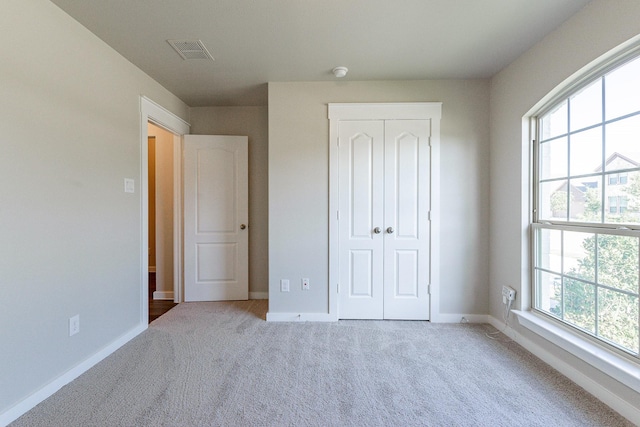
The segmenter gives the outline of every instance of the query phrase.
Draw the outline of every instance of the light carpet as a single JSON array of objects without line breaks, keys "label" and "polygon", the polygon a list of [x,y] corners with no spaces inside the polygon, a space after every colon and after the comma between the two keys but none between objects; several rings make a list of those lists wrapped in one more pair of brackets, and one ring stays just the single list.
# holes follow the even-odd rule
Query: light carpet
[{"label": "light carpet", "polygon": [[409,321],[341,321],[333,323],[266,323],[267,301],[213,303],[183,303],[152,323],[149,329],[16,421],[13,426],[309,426],[631,426],[625,419],[515,343],[489,340],[484,333],[496,330],[488,325],[460,324],[437,324]]}]

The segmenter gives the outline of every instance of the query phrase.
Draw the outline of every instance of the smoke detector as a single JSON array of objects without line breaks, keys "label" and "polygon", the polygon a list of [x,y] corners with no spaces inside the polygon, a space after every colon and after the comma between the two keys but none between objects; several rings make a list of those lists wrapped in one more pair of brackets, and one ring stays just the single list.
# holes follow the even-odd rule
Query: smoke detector
[{"label": "smoke detector", "polygon": [[210,54],[204,45],[201,40],[166,40],[173,48],[183,59],[183,60],[200,59],[214,60],[213,56]]},{"label": "smoke detector", "polygon": [[348,69],[347,67],[339,66],[340,67],[335,67],[332,71],[336,78],[340,78],[345,77],[348,71]]}]

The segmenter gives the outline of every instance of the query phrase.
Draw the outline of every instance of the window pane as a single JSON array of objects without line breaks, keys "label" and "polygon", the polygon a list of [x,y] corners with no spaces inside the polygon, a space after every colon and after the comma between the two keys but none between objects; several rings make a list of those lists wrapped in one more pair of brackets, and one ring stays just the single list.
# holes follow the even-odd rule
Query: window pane
[{"label": "window pane", "polygon": [[605,159],[605,171],[611,171],[635,168],[640,166],[640,116],[634,116],[606,125]]},{"label": "window pane", "polygon": [[564,274],[585,280],[595,282],[595,235],[592,233],[587,233],[563,231],[564,251],[564,256],[563,260],[564,268]]},{"label": "window pane", "polygon": [[605,181],[607,184],[605,190],[606,194],[605,219],[606,223],[640,224],[640,172],[634,172],[606,175]]},{"label": "window pane", "polygon": [[536,308],[561,318],[562,316],[562,285],[561,278],[559,275],[551,274],[537,269],[536,282]]},{"label": "window pane", "polygon": [[607,120],[622,116],[633,112],[640,111],[640,80],[638,77],[640,74],[640,58],[623,65],[617,69],[605,76],[605,102],[606,116]]},{"label": "window pane", "polygon": [[620,188],[619,188],[623,201],[621,203],[626,209],[625,214],[625,220],[635,224],[640,223],[640,172],[631,172],[626,174],[625,178],[620,180]]},{"label": "window pane", "polygon": [[567,142],[567,137],[563,137],[540,144],[540,179],[547,179],[564,177],[568,177]]},{"label": "window pane", "polygon": [[537,246],[537,258],[536,267],[542,268],[560,273],[562,271],[561,260],[561,230],[538,229]]},{"label": "window pane", "polygon": [[614,197],[610,196],[606,199],[608,199],[609,206],[608,211],[610,213],[616,214],[618,211],[617,201],[617,197]]},{"label": "window pane", "polygon": [[571,176],[587,174],[597,172],[601,170],[602,160],[602,127],[598,127],[587,131],[577,133],[570,136],[570,172]]},{"label": "window pane", "polygon": [[567,133],[568,127],[567,101],[565,101],[541,118],[540,123],[540,133],[542,141]]},{"label": "window pane", "polygon": [[553,181],[540,184],[539,203],[539,218],[542,220],[559,220],[566,221],[568,212],[568,194],[567,190],[568,186],[566,180],[561,180],[559,181]]},{"label": "window pane", "polygon": [[577,94],[570,98],[570,130],[574,131],[602,122],[602,80],[599,79],[582,90]]},{"label": "window pane", "polygon": [[570,221],[587,222],[593,222],[600,223],[602,218],[601,209],[601,195],[599,183],[601,182],[601,176],[596,176],[592,177],[586,177],[570,180],[571,193],[570,200]]},{"label": "window pane", "polygon": [[620,196],[619,199],[619,210],[620,214],[624,214],[627,213],[628,209],[628,199],[624,196]]},{"label": "window pane", "polygon": [[604,285],[631,292],[638,293],[639,265],[638,238],[629,236],[607,235],[600,234],[598,237],[598,284]]},{"label": "window pane", "polygon": [[598,288],[598,328],[597,335],[605,338],[637,354],[639,346],[639,338],[638,319],[639,313],[637,296],[633,296],[602,288]]},{"label": "window pane", "polygon": [[595,285],[565,277],[564,292],[564,320],[592,333],[595,333]]}]

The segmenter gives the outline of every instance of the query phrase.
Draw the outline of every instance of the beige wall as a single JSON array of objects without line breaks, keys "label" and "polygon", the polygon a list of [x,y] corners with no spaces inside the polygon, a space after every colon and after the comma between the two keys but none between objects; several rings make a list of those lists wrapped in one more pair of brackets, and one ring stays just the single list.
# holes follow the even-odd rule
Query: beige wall
[{"label": "beige wall", "polygon": [[[490,258],[490,314],[498,319],[502,319],[501,289],[503,285],[511,286],[518,291],[517,305],[525,310],[528,306],[530,290],[528,240],[527,233],[530,211],[529,151],[530,145],[523,119],[551,91],[576,72],[608,51],[640,33],[640,3],[636,0],[595,0],[493,78],[491,82],[491,187]],[[549,343],[517,325],[514,320],[513,326],[517,332],[576,369],[588,379],[600,383],[615,394],[640,408],[640,396],[636,393]]]},{"label": "beige wall", "polygon": [[[141,297],[141,196],[140,95],[145,95],[184,119],[188,119],[188,107],[50,2],[46,0],[3,0],[0,19],[0,76],[0,286],[2,297],[0,304],[0,415],[24,399],[143,323]],[[76,314],[80,314],[80,334],[68,337],[68,320]],[[123,178],[135,178],[136,192],[131,194],[124,192]]]},{"label": "beige wall", "polygon": [[249,285],[250,298],[266,298],[268,291],[268,175],[268,138],[267,107],[203,107],[191,109],[191,133],[196,134],[248,136],[249,190]]},{"label": "beige wall", "polygon": [[[269,253],[270,313],[328,313],[328,262],[329,124],[327,116],[327,104],[336,102],[414,102],[443,101],[441,128],[441,217],[441,291],[440,312],[458,315],[487,313],[488,307],[488,203],[489,80],[452,81],[386,81],[360,82],[354,81],[269,84]],[[283,278],[291,280],[291,292],[280,292],[279,281]],[[299,280],[304,277],[311,280],[311,291],[301,291]]]}]

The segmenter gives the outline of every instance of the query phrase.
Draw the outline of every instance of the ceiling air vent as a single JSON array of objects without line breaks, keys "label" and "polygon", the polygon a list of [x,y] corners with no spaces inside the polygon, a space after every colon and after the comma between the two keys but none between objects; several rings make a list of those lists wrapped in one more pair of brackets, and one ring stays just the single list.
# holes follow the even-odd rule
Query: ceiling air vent
[{"label": "ceiling air vent", "polygon": [[184,60],[198,59],[202,59],[215,60],[200,40],[166,40]]}]

